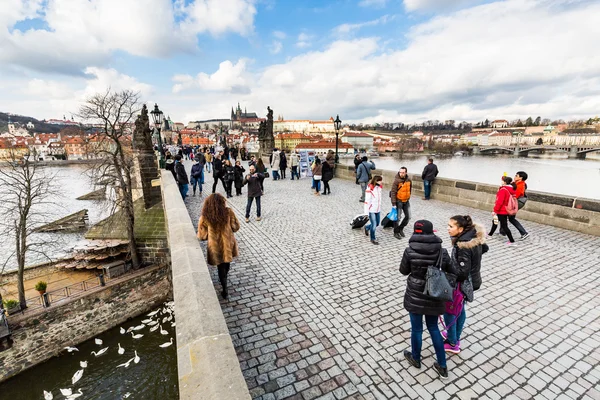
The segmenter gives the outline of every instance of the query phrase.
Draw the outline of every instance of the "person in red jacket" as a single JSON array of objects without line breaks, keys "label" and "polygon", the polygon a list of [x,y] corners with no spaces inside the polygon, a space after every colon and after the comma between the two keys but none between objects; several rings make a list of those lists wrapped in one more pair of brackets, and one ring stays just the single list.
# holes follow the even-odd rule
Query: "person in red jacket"
[{"label": "person in red jacket", "polygon": [[[511,184],[513,179],[507,176],[502,176],[502,183],[496,195],[496,199],[494,209],[492,214],[498,217],[499,225],[500,223],[501,232],[504,232],[508,238],[510,243],[514,243],[515,241],[508,226],[508,220],[509,216],[506,207],[511,196],[515,196],[515,190]],[[489,236],[492,236],[498,225],[493,224]]]},{"label": "person in red jacket", "polygon": [[[513,184],[516,185],[515,196],[519,202],[519,209],[521,209],[527,199],[526,191],[527,187],[526,181],[528,177],[527,173],[523,171],[517,171],[513,180]],[[528,238],[529,234],[521,224],[516,218],[516,216],[509,216],[508,221],[518,230],[521,235],[520,240],[524,240]],[[524,199],[525,201],[521,201]]]}]

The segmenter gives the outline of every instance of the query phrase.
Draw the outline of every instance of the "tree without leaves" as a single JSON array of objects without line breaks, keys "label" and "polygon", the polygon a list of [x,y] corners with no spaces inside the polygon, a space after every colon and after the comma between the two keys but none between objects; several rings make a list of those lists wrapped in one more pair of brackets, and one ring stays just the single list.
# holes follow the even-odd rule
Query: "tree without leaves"
[{"label": "tree without leaves", "polygon": [[111,186],[116,188],[113,206],[122,209],[125,215],[130,255],[134,268],[138,268],[140,264],[135,241],[134,226],[135,222],[133,192],[133,170],[134,162],[132,153],[130,128],[141,109],[139,101],[139,93],[128,90],[114,92],[109,88],[103,93],[99,93],[89,97],[81,107],[78,114],[83,119],[102,128],[103,133],[95,137],[95,141],[90,150],[98,161],[91,170],[91,176],[96,186],[107,187]]},{"label": "tree without leaves", "polygon": [[59,194],[53,185],[56,175],[49,173],[45,167],[39,165],[35,162],[37,154],[27,154],[24,159],[20,159],[16,152],[11,151],[9,161],[2,165],[0,169],[0,191],[2,195],[2,202],[0,202],[0,212],[3,217],[0,221],[1,235],[14,240],[15,249],[3,263],[0,272],[2,272],[9,262],[16,256],[18,272],[18,279],[17,283],[19,302],[22,309],[27,308],[24,284],[24,271],[27,253],[37,253],[50,260],[44,249],[50,243],[38,237],[33,238],[36,229],[47,222],[48,212],[49,207],[56,208],[57,204],[53,201]]}]

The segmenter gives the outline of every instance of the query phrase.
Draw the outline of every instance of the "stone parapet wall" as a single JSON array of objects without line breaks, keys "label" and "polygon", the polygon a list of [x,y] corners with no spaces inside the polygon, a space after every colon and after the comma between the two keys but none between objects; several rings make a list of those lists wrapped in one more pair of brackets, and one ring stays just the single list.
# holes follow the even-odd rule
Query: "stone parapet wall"
[{"label": "stone parapet wall", "polygon": [[[518,212],[518,218],[593,235],[600,236],[600,200],[573,197],[527,190],[528,201],[523,209]],[[431,198],[447,202],[480,209],[492,211],[494,206],[498,186],[481,183],[443,178],[437,178],[432,186]],[[355,179],[353,166],[338,165],[336,169],[336,177],[351,180]],[[420,175],[410,175],[413,182],[413,195],[423,196],[423,182]],[[398,171],[378,170],[371,171],[373,175],[377,174],[382,175],[388,188],[393,181]]]},{"label": "stone parapet wall", "polygon": [[170,271],[167,266],[143,269],[114,281],[110,281],[106,286],[93,289],[83,296],[74,297],[61,302],[55,306],[29,313],[9,316],[9,324],[13,332],[13,344],[11,348],[0,353],[0,382],[15,375],[64,351],[64,347],[76,345],[143,313],[147,312],[173,297],[169,280]]},{"label": "stone parapet wall", "polygon": [[248,400],[250,396],[240,366],[220,305],[218,301],[204,255],[196,236],[193,225],[172,174],[162,173],[161,186],[172,264],[173,293],[175,302],[177,345],[177,353],[180,399],[209,400],[217,399],[238,400]]}]

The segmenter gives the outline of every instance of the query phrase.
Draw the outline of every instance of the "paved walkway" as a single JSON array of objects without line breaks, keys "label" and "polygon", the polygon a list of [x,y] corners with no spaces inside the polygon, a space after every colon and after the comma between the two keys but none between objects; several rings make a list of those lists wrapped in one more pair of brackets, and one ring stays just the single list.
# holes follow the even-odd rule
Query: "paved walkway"
[{"label": "paved walkway", "polygon": [[[391,230],[377,230],[380,246],[373,246],[360,230],[350,230],[349,220],[363,210],[358,201],[360,190],[353,182],[337,179],[331,182],[332,195],[316,197],[311,192],[309,179],[298,181],[266,181],[263,199],[263,221],[243,223],[246,196],[234,197],[230,202],[242,225],[237,235],[241,255],[230,271],[230,299],[221,303],[252,397],[259,399],[446,399],[450,398],[471,399],[600,399],[600,239],[594,237],[524,221],[532,237],[509,247],[498,237],[489,241],[491,249],[483,258],[483,286],[467,309],[468,317],[462,341],[464,351],[448,359],[449,381],[440,381],[432,367],[435,358],[428,334],[424,334],[423,367],[419,370],[408,366],[401,353],[410,346],[410,323],[402,302],[406,280],[397,270],[407,241],[394,239]],[[467,213],[488,226],[491,220],[490,213],[433,200],[426,202],[412,198],[413,222],[421,217],[431,220],[447,248],[452,247],[445,229],[449,216]],[[191,197],[185,201],[195,224],[201,208],[201,197]],[[207,177],[204,189],[209,194],[213,177]],[[215,269],[211,267],[216,291],[220,292]]]}]

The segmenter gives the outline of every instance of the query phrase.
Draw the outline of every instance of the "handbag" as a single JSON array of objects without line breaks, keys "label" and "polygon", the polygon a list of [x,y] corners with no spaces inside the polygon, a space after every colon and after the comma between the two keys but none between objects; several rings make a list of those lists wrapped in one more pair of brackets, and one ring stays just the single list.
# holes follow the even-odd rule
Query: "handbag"
[{"label": "handbag", "polygon": [[451,301],[446,302],[445,306],[446,310],[446,313],[456,316],[460,315],[462,311],[465,297],[461,289],[461,283],[458,283],[456,288],[453,290],[452,297]]},{"label": "handbag", "polygon": [[468,279],[463,282],[460,285],[462,293],[463,294],[466,301],[471,302],[474,300],[474,290],[472,282],[471,276],[469,275]]},{"label": "handbag", "polygon": [[523,208],[525,206],[528,199],[527,196],[522,196],[517,199],[518,204],[518,208],[519,210]]},{"label": "handbag", "polygon": [[438,258],[435,265],[429,266],[427,270],[425,288],[423,293],[429,297],[443,301],[451,301],[453,298],[453,289],[447,279],[445,272],[441,270],[442,258],[442,250],[440,250]]}]

